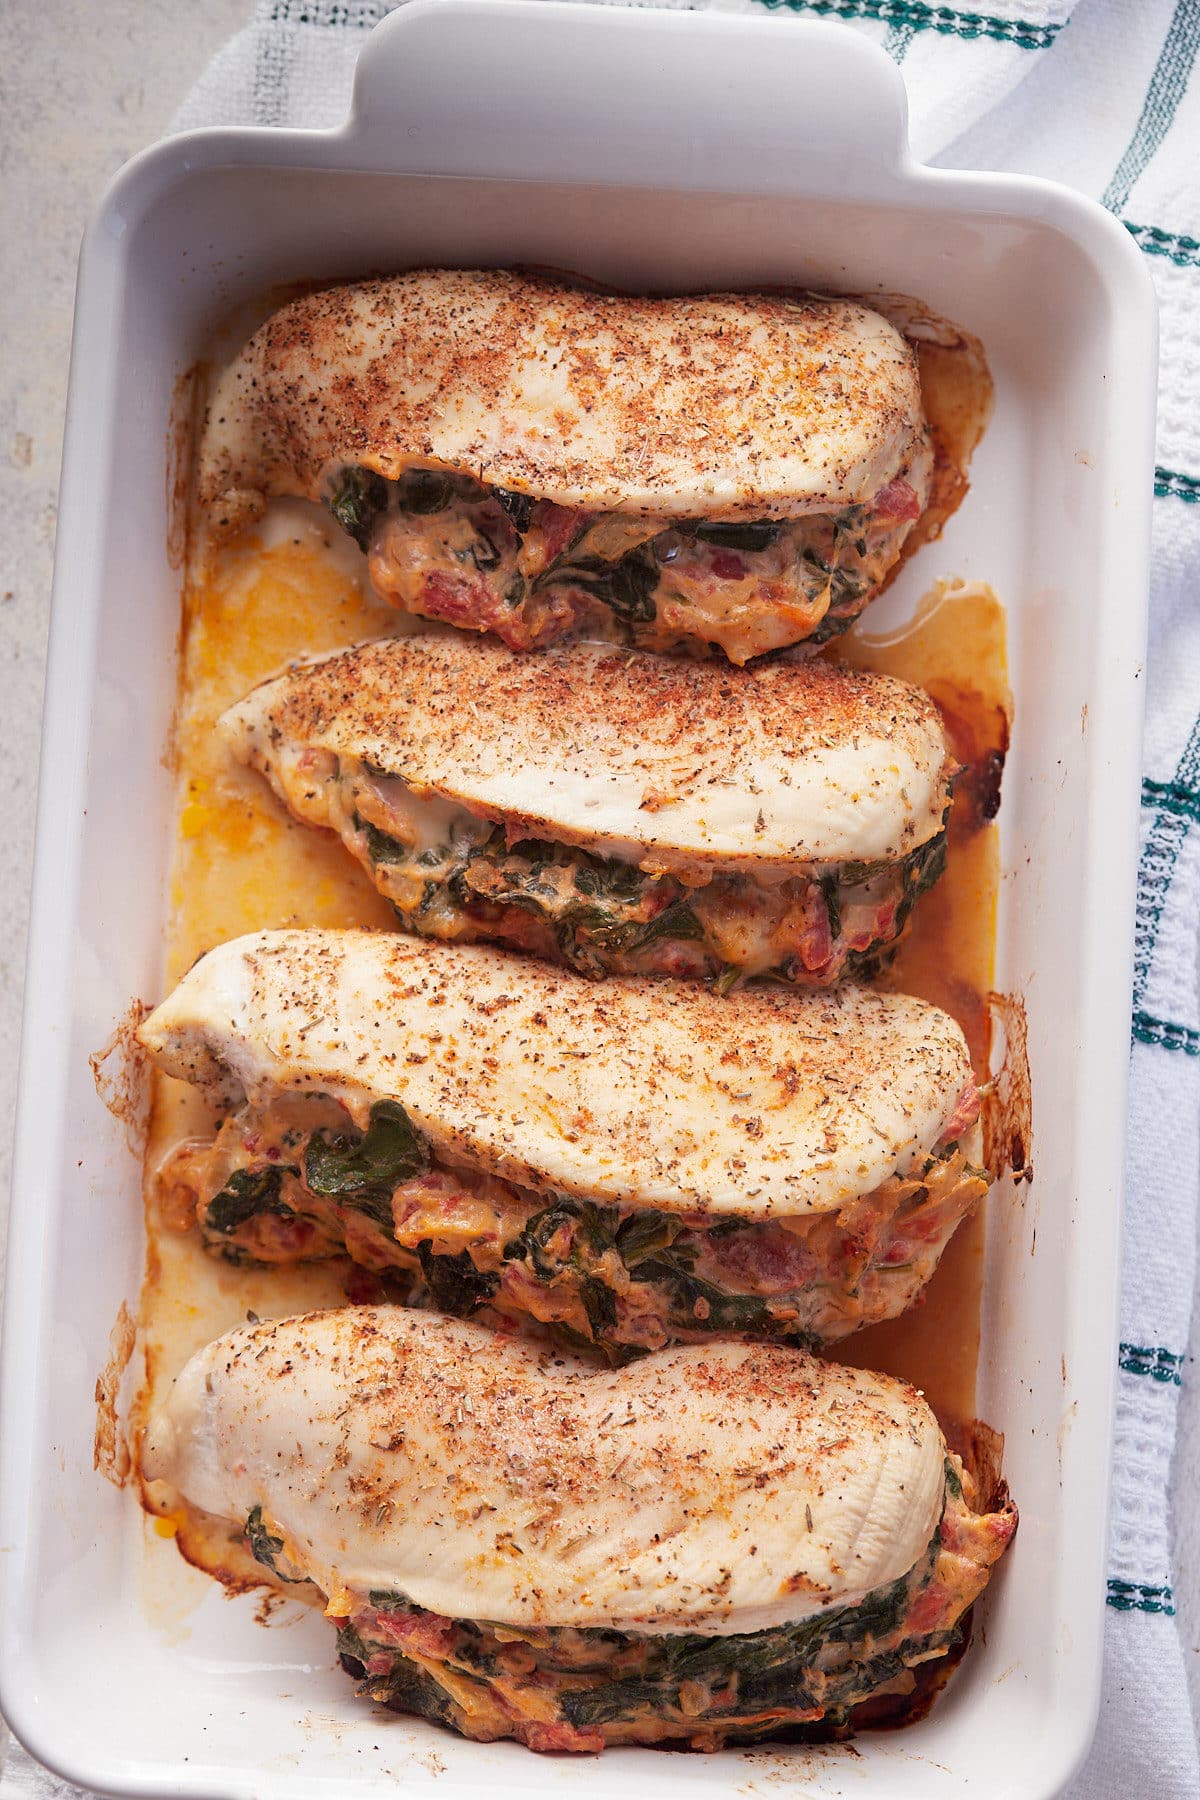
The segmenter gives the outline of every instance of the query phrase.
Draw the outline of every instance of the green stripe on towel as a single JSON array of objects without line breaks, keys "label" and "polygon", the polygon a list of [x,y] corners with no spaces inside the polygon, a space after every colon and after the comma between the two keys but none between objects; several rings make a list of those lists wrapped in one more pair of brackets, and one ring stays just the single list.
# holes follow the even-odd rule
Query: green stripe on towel
[{"label": "green stripe on towel", "polygon": [[1200,479],[1167,469],[1161,466],[1155,466],[1154,492],[1157,497],[1174,497],[1192,503],[1200,501]]},{"label": "green stripe on towel", "polygon": [[926,4],[921,0],[757,0],[769,10],[784,10],[850,19],[867,19],[973,40],[985,37],[1031,49],[1046,49],[1053,43],[1062,27],[963,11],[954,7]]},{"label": "green stripe on towel", "polygon": [[1107,1604],[1121,1611],[1137,1610],[1148,1613],[1156,1613],[1174,1616],[1173,1592],[1170,1586],[1138,1584],[1111,1578],[1107,1584]]},{"label": "green stripe on towel", "polygon": [[1103,195],[1101,204],[1117,214],[1123,209],[1130,192],[1169,131],[1183,98],[1200,43],[1200,0],[1177,0],[1134,133]]},{"label": "green stripe on towel", "polygon": [[[1137,1022],[1148,985],[1160,921],[1167,901],[1179,853],[1190,829],[1190,817],[1183,812],[1159,808],[1139,858],[1135,929],[1135,949],[1133,999],[1135,1011],[1134,1036],[1139,1037]],[[1200,718],[1194,724],[1175,771],[1172,786],[1187,791],[1200,786]],[[1162,1037],[1140,1037],[1142,1042],[1162,1042]]]},{"label": "green stripe on towel", "polygon": [[1141,1376],[1147,1376],[1160,1383],[1182,1386],[1181,1372],[1184,1361],[1183,1354],[1170,1351],[1162,1346],[1141,1346],[1123,1342],[1119,1345],[1119,1366],[1122,1371]]},{"label": "green stripe on towel", "polygon": [[326,29],[371,29],[394,9],[395,0],[275,0],[270,15],[271,24],[309,25]]},{"label": "green stripe on towel", "polygon": [[1200,789],[1185,787],[1176,782],[1163,783],[1147,778],[1142,779],[1142,803],[1145,808],[1153,810],[1164,810],[1200,822]]},{"label": "green stripe on towel", "polygon": [[1156,226],[1142,225],[1125,221],[1125,226],[1144,253],[1166,257],[1180,267],[1200,267],[1200,241],[1188,235],[1170,232]]},{"label": "green stripe on towel", "polygon": [[1190,1056],[1200,1056],[1200,1031],[1177,1023],[1158,1019],[1143,1011],[1134,1011],[1131,1036],[1139,1043],[1156,1046],[1171,1050],[1180,1050]]}]

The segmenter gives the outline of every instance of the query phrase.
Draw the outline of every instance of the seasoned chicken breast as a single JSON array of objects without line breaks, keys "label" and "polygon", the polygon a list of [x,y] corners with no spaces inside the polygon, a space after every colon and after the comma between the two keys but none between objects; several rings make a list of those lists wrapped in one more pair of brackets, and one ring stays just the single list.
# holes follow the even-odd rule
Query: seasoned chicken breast
[{"label": "seasoned chicken breast", "polygon": [[375,589],[404,610],[499,636],[515,650],[543,645],[584,624],[649,647],[716,644],[735,662],[844,630],[887,577],[928,498],[933,463],[914,355],[892,324],[857,302],[753,293],[640,299],[512,272],[435,269],[321,291],[293,302],[266,321],[219,379],[208,411],[198,493],[218,534],[257,518],[271,494],[323,500],[366,552]]},{"label": "seasoned chicken breast", "polygon": [[772,665],[750,672],[575,643],[527,659],[492,641],[446,633],[384,640],[296,669],[259,687],[226,713],[219,727],[235,756],[260,770],[297,818],[338,832],[410,931],[446,940],[493,939],[598,976],[613,973],[708,977],[726,986],[748,974],[819,984],[873,971],[898,943],[917,899],[943,869],[952,762],[936,708],[922,691],[888,677],[812,662]]},{"label": "seasoned chicken breast", "polygon": [[891,1377],[819,1362],[799,1350],[729,1341],[662,1351],[618,1375],[451,1318],[369,1306],[254,1324],[232,1332],[193,1356],[143,1438],[140,1468],[163,1506],[186,1501],[243,1527],[252,1551],[286,1580],[316,1583],[338,1628],[341,1660],[377,1701],[427,1715],[473,1738],[517,1737],[535,1749],[597,1750],[612,1742],[681,1740],[704,1748],[821,1718],[839,1721],[881,1688],[908,1703],[917,1666],[959,1648],[966,1614],[1015,1530],[1016,1514],[1003,1491],[979,1497],[919,1393]]},{"label": "seasoned chicken breast", "polygon": [[159,1067],[209,1091],[220,1121],[215,1138],[184,1144],[158,1173],[163,1193],[195,1206],[206,1241],[233,1260],[289,1261],[346,1252],[369,1269],[417,1282],[417,1295],[447,1311],[539,1319],[620,1355],[730,1328],[830,1340],[910,1306],[931,1274],[949,1235],[988,1185],[971,1160],[979,1101],[961,1031],[947,1015],[919,1000],[848,986],[833,991],[739,990],[724,999],[699,987],[619,979],[603,986],[491,949],[356,932],[286,931],[245,937],[208,953],[139,1031]]}]

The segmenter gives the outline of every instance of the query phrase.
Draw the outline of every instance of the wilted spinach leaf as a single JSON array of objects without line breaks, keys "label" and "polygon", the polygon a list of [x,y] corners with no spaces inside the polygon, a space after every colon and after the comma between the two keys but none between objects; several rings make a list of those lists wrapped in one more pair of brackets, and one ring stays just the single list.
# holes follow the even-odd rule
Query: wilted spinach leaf
[{"label": "wilted spinach leaf", "polygon": [[390,1196],[399,1184],[427,1168],[429,1160],[427,1145],[399,1102],[390,1100],[373,1105],[366,1134],[318,1131],[310,1138],[305,1155],[305,1182],[313,1193],[342,1199],[365,1210],[391,1231]]},{"label": "wilted spinach leaf", "polygon": [[702,939],[705,931],[688,902],[682,899],[673,903],[649,921],[623,918],[619,911],[596,905],[571,905],[563,913],[558,926],[558,942],[563,955],[570,961],[588,964],[588,949],[593,948],[609,955],[636,952],[655,942],[670,938]]},{"label": "wilted spinach leaf", "polygon": [[[614,1242],[617,1218],[617,1210],[563,1197],[527,1219],[519,1234],[504,1247],[505,1259],[511,1261],[526,1260],[538,1281],[551,1283],[568,1263],[578,1266],[602,1255]],[[562,1253],[549,1251],[551,1245],[560,1232],[565,1232]]]},{"label": "wilted spinach leaf", "polygon": [[704,927],[687,901],[681,899],[666,908],[644,926],[630,948],[640,949],[654,942],[668,938],[697,939],[704,937]]},{"label": "wilted spinach leaf", "polygon": [[501,560],[501,553],[486,533],[477,530],[475,538],[467,551],[468,557],[478,571],[487,572],[497,567]]},{"label": "wilted spinach leaf", "polygon": [[283,1550],[283,1539],[268,1532],[263,1521],[261,1506],[256,1505],[249,1514],[243,1528],[243,1536],[253,1557],[279,1578],[294,1585],[309,1585],[307,1578],[289,1576],[278,1568],[275,1559]]},{"label": "wilted spinach leaf", "polygon": [[397,485],[397,502],[399,510],[413,514],[424,515],[447,509],[454,497],[450,477],[434,471],[422,470],[409,470]]},{"label": "wilted spinach leaf", "polygon": [[[456,1730],[453,1702],[434,1679],[393,1645],[368,1644],[357,1629],[347,1620],[340,1628],[335,1644],[342,1669],[361,1683],[357,1692],[393,1710],[427,1718]],[[391,1667],[384,1673],[368,1675],[367,1664],[382,1651],[392,1657]]]},{"label": "wilted spinach leaf", "polygon": [[518,534],[524,534],[529,525],[534,501],[529,495],[495,486],[492,490],[493,495],[509,519]]},{"label": "wilted spinach leaf", "polygon": [[477,1269],[466,1250],[455,1255],[434,1254],[431,1240],[427,1239],[418,1243],[417,1250],[425,1283],[439,1310],[460,1317],[467,1317],[490,1300],[499,1288],[499,1275]]},{"label": "wilted spinach leaf", "polygon": [[356,812],[353,818],[355,829],[362,832],[366,838],[368,853],[374,864],[391,864],[407,861],[412,853],[410,847],[379,829]]},{"label": "wilted spinach leaf", "polygon": [[767,548],[778,539],[783,526],[778,521],[765,520],[751,522],[701,523],[694,528],[695,537],[714,546],[753,553]]},{"label": "wilted spinach leaf", "polygon": [[545,573],[541,580],[570,581],[586,590],[620,617],[632,623],[652,622],[656,614],[655,593],[659,579],[659,570],[640,550],[629,554],[613,565],[598,559],[582,559],[567,568],[553,567]]},{"label": "wilted spinach leaf", "polygon": [[299,1171],[292,1165],[272,1165],[257,1168],[236,1170],[228,1177],[225,1186],[209,1201],[204,1220],[205,1229],[221,1235],[231,1235],[250,1219],[261,1214],[291,1216],[294,1210],[281,1199],[280,1192],[284,1176],[296,1176]]},{"label": "wilted spinach leaf", "polygon": [[831,939],[836,941],[841,932],[841,917],[839,883],[836,877],[828,875],[821,879],[821,889],[826,909],[829,929]]},{"label": "wilted spinach leaf", "polygon": [[269,1534],[263,1522],[261,1506],[256,1505],[248,1515],[243,1531],[248,1547],[256,1560],[276,1572],[274,1558],[283,1549],[283,1539]]},{"label": "wilted spinach leaf", "polygon": [[616,1239],[616,1248],[626,1266],[630,1268],[646,1257],[672,1244],[684,1228],[683,1221],[660,1212],[649,1210],[631,1214],[620,1225]]},{"label": "wilted spinach leaf", "polygon": [[328,501],[330,511],[339,524],[358,544],[363,551],[367,550],[371,534],[377,519],[388,506],[389,483],[376,472],[365,467],[351,466],[344,469],[338,478]]},{"label": "wilted spinach leaf", "polygon": [[592,1277],[585,1277],[580,1284],[580,1298],[589,1323],[593,1339],[600,1342],[617,1325],[617,1309],[615,1292],[603,1282]]},{"label": "wilted spinach leaf", "polygon": [[581,852],[574,869],[574,885],[578,891],[592,897],[604,897],[629,901],[640,898],[648,878],[636,865],[613,858],[594,857]]},{"label": "wilted spinach leaf", "polygon": [[[699,1317],[710,1330],[749,1331],[777,1329],[767,1301],[759,1296],[731,1293],[695,1274],[691,1266],[695,1254],[690,1246],[674,1245],[640,1259],[630,1270],[631,1279],[662,1287],[670,1297],[674,1318],[694,1324]],[[702,1308],[700,1315],[695,1311],[698,1300]]]}]

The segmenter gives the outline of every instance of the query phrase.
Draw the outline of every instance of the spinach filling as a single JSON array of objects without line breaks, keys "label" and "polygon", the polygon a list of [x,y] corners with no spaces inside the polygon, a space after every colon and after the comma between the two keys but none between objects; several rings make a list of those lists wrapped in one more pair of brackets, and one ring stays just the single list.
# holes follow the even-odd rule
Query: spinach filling
[{"label": "spinach filling", "polygon": [[390,1235],[393,1229],[392,1196],[396,1187],[429,1167],[428,1148],[399,1102],[385,1101],[373,1105],[366,1134],[317,1132],[309,1140],[305,1155],[305,1184],[314,1194],[336,1198],[365,1213]]},{"label": "spinach filling", "polygon": [[631,625],[651,623],[657,615],[656,596],[661,572],[650,556],[639,548],[627,553],[615,563],[598,558],[586,558],[563,565],[555,564],[534,581],[534,588],[556,583],[572,583],[608,607],[616,617]]},{"label": "spinach filling", "polygon": [[[308,1138],[303,1159],[305,1184],[314,1195],[331,1197],[365,1214],[391,1237],[393,1230],[391,1198],[395,1188],[430,1166],[427,1146],[398,1101],[384,1101],[372,1106],[367,1133],[316,1131]],[[299,1179],[300,1169],[295,1163],[235,1169],[204,1210],[203,1230],[219,1238],[230,1238],[253,1218],[269,1214],[285,1218],[296,1218],[298,1208],[282,1195],[285,1178]],[[231,1260],[238,1260],[237,1247],[231,1246]]]},{"label": "spinach filling", "polygon": [[[480,842],[461,834],[437,849],[420,852],[355,813],[352,820],[372,865],[410,878],[414,900],[392,902],[407,929],[438,936],[447,896],[461,915],[504,935],[504,913],[510,908],[532,915],[544,929],[544,941],[536,947],[589,977],[656,966],[656,957],[638,965],[641,954],[666,943],[697,945],[699,969],[726,991],[740,973],[714,942],[703,916],[703,896],[721,891],[736,898],[754,886],[746,876],[721,877],[707,889],[692,890],[673,876],[653,876],[626,862],[532,837],[509,846],[504,828],[498,825]],[[833,946],[841,936],[843,909],[854,901],[854,889],[888,875],[898,886],[895,920],[886,937],[845,955],[846,968],[857,974],[875,974],[890,956],[918,898],[934,885],[946,868],[945,828],[897,863],[849,863],[819,878]],[[773,969],[754,971],[804,981],[810,973],[796,957],[786,957]]]},{"label": "spinach filling", "polygon": [[[522,1263],[536,1282],[549,1287],[568,1276],[577,1287],[590,1329],[590,1342],[627,1355],[631,1346],[618,1335],[618,1310],[609,1257],[618,1259],[631,1283],[657,1289],[667,1302],[667,1315],[673,1324],[685,1328],[755,1332],[780,1330],[780,1303],[764,1296],[733,1293],[694,1273],[701,1246],[683,1218],[655,1211],[640,1211],[622,1218],[618,1209],[564,1196],[530,1217],[503,1251],[505,1263]],[[701,1235],[726,1235],[739,1230],[755,1231],[754,1224],[721,1220]],[[816,1342],[801,1332],[800,1341]]]},{"label": "spinach filling", "polygon": [[[923,1556],[906,1575],[871,1592],[859,1603],[764,1631],[723,1636],[688,1633],[643,1636],[604,1628],[518,1629],[464,1621],[442,1621],[393,1592],[370,1592],[374,1613],[398,1613],[442,1627],[447,1648],[429,1659],[475,1681],[528,1679],[542,1698],[553,1696],[559,1719],[578,1730],[596,1730],[644,1720],[666,1722],[677,1736],[709,1727],[762,1733],[818,1713],[833,1727],[845,1726],[850,1710],[919,1662],[957,1648],[963,1637],[963,1621],[927,1634],[905,1634],[905,1621],[915,1600],[932,1579],[940,1548],[941,1521]],[[447,1693],[424,1668],[420,1673],[435,1693],[413,1688],[414,1666],[394,1643],[372,1636],[370,1614],[359,1613],[340,1628],[337,1647],[344,1668],[363,1682],[359,1691],[397,1710],[422,1713],[454,1726],[457,1709],[447,1718]],[[390,1661],[382,1672],[368,1675],[366,1666],[382,1652]],[[947,1460],[947,1483],[955,1472]]]},{"label": "spinach filling", "polygon": [[[247,1517],[242,1532],[243,1539],[255,1560],[270,1570],[278,1579],[291,1585],[310,1585],[309,1578],[300,1573],[289,1573],[290,1566],[283,1557],[284,1539],[269,1532],[263,1519],[261,1505],[255,1505]],[[279,1566],[281,1557],[285,1566]]]},{"label": "spinach filling", "polygon": [[514,909],[530,914],[545,928],[548,951],[556,950],[568,965],[587,975],[606,974],[614,957],[632,956],[663,941],[701,941],[706,934],[682,884],[670,877],[654,878],[626,863],[534,838],[508,849],[504,827],[496,826],[482,843],[460,837],[438,850],[419,852],[355,814],[353,827],[363,835],[371,864],[401,870],[412,878],[420,897],[414,906],[396,907],[407,928],[420,932],[434,922],[444,895],[465,915],[485,923],[502,923],[504,911]]},{"label": "spinach filling", "polygon": [[[653,1210],[622,1216],[618,1209],[564,1196],[530,1214],[517,1234],[502,1246],[503,1264],[522,1264],[534,1281],[548,1287],[565,1283],[577,1294],[589,1328],[582,1341],[621,1357],[632,1352],[623,1336],[611,1258],[617,1258],[628,1279],[617,1278],[621,1288],[631,1283],[657,1289],[666,1299],[668,1316],[679,1326],[752,1332],[780,1330],[779,1303],[761,1296],[732,1293],[694,1273],[701,1246],[682,1219]],[[467,1318],[495,1297],[502,1285],[499,1272],[478,1267],[466,1249],[454,1254],[435,1252],[431,1237],[411,1247],[397,1243],[391,1201],[396,1188],[431,1165],[427,1146],[398,1102],[386,1101],[373,1106],[367,1133],[316,1131],[309,1137],[303,1155],[304,1184],[311,1192],[362,1212],[403,1254],[417,1260],[429,1299],[439,1311]],[[302,1216],[305,1202],[293,1186],[291,1203],[282,1197],[283,1177],[300,1177],[298,1165],[236,1170],[205,1210],[204,1227],[228,1258],[241,1261],[243,1251],[231,1238],[259,1215]],[[754,1224],[723,1220],[707,1228],[708,1236],[755,1229]]]},{"label": "spinach filling", "polygon": [[[326,498],[329,510],[342,527],[365,552],[379,521],[389,510],[420,516],[442,513],[461,505],[480,506],[495,500],[519,546],[529,530],[536,502],[531,496],[478,482],[473,477],[440,469],[412,468],[392,482],[365,466],[347,465],[337,475]],[[580,527],[571,542],[535,577],[513,576],[503,597],[511,607],[553,585],[572,584],[608,608],[631,632],[655,622],[658,592],[670,555],[654,550],[659,538],[641,543],[613,560],[586,554],[589,518],[582,513]],[[829,608],[808,636],[813,643],[824,642],[848,628],[873,590],[876,580],[861,567],[868,555],[868,509],[857,503],[828,516],[831,541],[825,555],[804,537],[795,547],[793,572],[812,598],[828,590]],[[679,538],[753,556],[779,544],[787,532],[805,526],[805,520],[712,521],[685,519],[670,523],[659,536],[667,543]],[[503,552],[475,520],[475,541],[465,554],[479,571],[490,572],[503,562]]]},{"label": "spinach filling", "polygon": [[392,1710],[424,1718],[451,1730],[456,1730],[457,1709],[450,1696],[429,1673],[390,1646],[393,1664],[384,1680],[386,1691],[381,1691],[381,1677],[368,1677],[367,1664],[379,1649],[370,1647],[351,1623],[347,1622],[337,1631],[336,1650],[343,1670],[361,1684],[357,1691],[362,1695],[377,1699]]},{"label": "spinach filling", "polygon": [[702,523],[695,526],[692,531],[693,536],[714,546],[747,553],[757,553],[777,542],[783,527],[779,521],[764,520],[751,522]]},{"label": "spinach filling", "polygon": [[263,1521],[261,1506],[256,1505],[247,1517],[243,1531],[243,1535],[251,1553],[257,1561],[278,1575],[275,1558],[283,1552],[283,1539],[269,1533]]},{"label": "spinach filling", "polygon": [[[847,959],[846,973],[869,977],[879,973],[890,962],[917,901],[935,886],[945,872],[947,855],[947,838],[945,823],[949,811],[947,807],[942,830],[915,850],[899,864],[890,865],[900,876],[900,892],[890,939],[859,951],[851,951]],[[840,908],[845,902],[847,890],[882,873],[889,865],[847,864],[840,871],[834,895],[825,895],[831,931],[836,936],[841,924]]]},{"label": "spinach filling", "polygon": [[[403,1298],[464,1319],[496,1301],[530,1312],[575,1347],[601,1352],[614,1364],[642,1354],[671,1334],[724,1331],[783,1338],[818,1349],[835,1278],[820,1273],[825,1264],[801,1261],[761,1294],[749,1290],[764,1253],[773,1257],[770,1222],[737,1218],[694,1220],[649,1208],[623,1214],[618,1207],[563,1194],[545,1199],[506,1189],[508,1221],[522,1198],[530,1210],[501,1229],[502,1210],[461,1249],[437,1248],[437,1227],[428,1212],[406,1213],[415,1223],[398,1236],[394,1210],[395,1191],[433,1166],[427,1145],[397,1101],[384,1101],[373,1107],[366,1133],[311,1131],[296,1166],[237,1169],[204,1211],[204,1231],[212,1247],[232,1262],[250,1260],[258,1247],[251,1225],[260,1214],[310,1220],[323,1235],[317,1255],[332,1256],[344,1248],[378,1275],[395,1269],[420,1278],[424,1292]],[[932,1152],[924,1174],[942,1166],[950,1179],[987,1182],[967,1163],[951,1171],[959,1147],[951,1143]],[[373,1244],[349,1233],[336,1208],[352,1208],[376,1228]],[[853,1280],[853,1293],[876,1264],[872,1257]],[[924,1204],[930,1188],[921,1186],[911,1196],[913,1206]],[[316,1202],[323,1197],[336,1202],[332,1218]],[[530,1284],[546,1291],[545,1304],[533,1301]],[[885,1273],[899,1274],[910,1265],[885,1264]]]},{"label": "spinach filling", "polygon": [[495,1295],[500,1285],[500,1278],[496,1273],[478,1269],[466,1250],[453,1255],[433,1253],[432,1239],[424,1239],[416,1247],[424,1281],[430,1297],[439,1311],[461,1317],[469,1317]]},{"label": "spinach filling", "polygon": [[284,1177],[299,1174],[294,1166],[276,1164],[252,1169],[242,1168],[231,1173],[224,1186],[208,1203],[205,1218],[206,1229],[220,1236],[231,1236],[250,1219],[267,1213],[288,1218],[294,1211],[280,1196]]},{"label": "spinach filling", "polygon": [[354,540],[362,551],[366,552],[377,521],[387,511],[390,485],[382,476],[367,468],[351,466],[343,470],[335,483],[328,500],[329,509],[337,522]]}]

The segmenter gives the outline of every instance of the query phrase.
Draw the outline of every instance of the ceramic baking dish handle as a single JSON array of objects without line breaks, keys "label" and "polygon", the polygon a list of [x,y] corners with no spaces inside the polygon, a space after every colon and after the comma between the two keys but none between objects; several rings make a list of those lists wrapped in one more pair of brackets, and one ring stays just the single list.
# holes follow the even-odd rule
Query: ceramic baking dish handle
[{"label": "ceramic baking dish handle", "polygon": [[843,25],[768,14],[752,22],[715,12],[637,11],[548,0],[513,0],[502,12],[470,4],[441,11],[440,0],[411,0],[374,30],[359,58],[352,120],[342,143],[359,165],[503,177],[594,181],[601,144],[606,182],[732,192],[744,184],[746,167],[755,166],[758,192],[794,187],[798,174],[819,188],[824,170],[840,195],[868,185],[876,200],[907,161],[906,95],[899,71],[882,49]]}]

